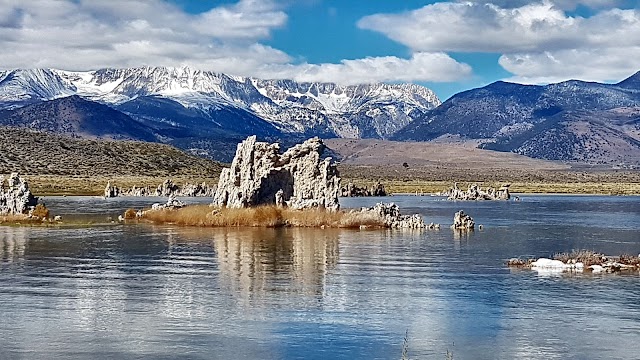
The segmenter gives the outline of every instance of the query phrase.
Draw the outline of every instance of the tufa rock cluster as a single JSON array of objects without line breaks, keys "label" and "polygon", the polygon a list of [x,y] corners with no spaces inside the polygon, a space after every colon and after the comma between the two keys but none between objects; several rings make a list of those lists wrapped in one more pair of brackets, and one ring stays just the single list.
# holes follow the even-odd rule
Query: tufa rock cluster
[{"label": "tufa rock cluster", "polygon": [[454,214],[454,219],[452,229],[459,230],[473,230],[475,226],[475,223],[472,217],[464,213],[464,211],[460,210]]},{"label": "tufa rock cluster", "polygon": [[250,136],[238,145],[231,167],[222,170],[212,205],[221,207],[240,208],[260,205],[275,204],[296,209],[319,208],[335,211],[339,209],[340,181],[338,170],[331,158],[321,159],[325,146],[319,138],[313,138],[295,146],[280,154],[279,143],[256,142],[256,136]]},{"label": "tufa rock cluster", "polygon": [[362,208],[360,212],[366,213],[370,213],[375,216],[383,219],[385,226],[392,228],[400,228],[421,229],[426,227],[423,218],[419,214],[409,215],[401,215],[398,205],[391,203],[377,203],[374,207],[368,208]]},{"label": "tufa rock cluster", "polygon": [[490,187],[486,189],[483,189],[476,184],[469,185],[468,189],[465,191],[459,189],[457,183],[454,183],[454,187],[440,194],[444,196],[448,196],[447,200],[462,201],[489,200],[510,200],[509,184],[506,184],[497,189]]},{"label": "tufa rock cluster", "polygon": [[5,183],[4,176],[0,175],[0,215],[26,214],[31,210],[33,210],[38,203],[38,198],[33,196],[26,181],[19,176],[18,173],[12,173],[8,179],[6,186]]},{"label": "tufa rock cluster", "polygon": [[140,187],[134,186],[128,190],[121,189],[109,182],[107,184],[104,193],[104,198],[109,198],[121,196],[141,197],[152,196],[156,196],[167,197],[171,196],[188,197],[204,197],[213,196],[214,192],[214,188],[209,187],[206,183],[198,184],[194,184],[186,183],[181,187],[174,183],[171,179],[167,179],[154,190],[148,187]]},{"label": "tufa rock cluster", "polygon": [[382,183],[378,182],[370,188],[364,187],[360,187],[350,182],[346,187],[342,187],[341,192],[341,196],[346,197],[356,197],[387,196],[386,189]]}]

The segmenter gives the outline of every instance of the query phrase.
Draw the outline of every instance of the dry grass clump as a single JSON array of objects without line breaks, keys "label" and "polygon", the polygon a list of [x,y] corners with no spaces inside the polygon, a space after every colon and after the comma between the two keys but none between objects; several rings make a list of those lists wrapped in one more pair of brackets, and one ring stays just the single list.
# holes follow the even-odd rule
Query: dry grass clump
[{"label": "dry grass clump", "polygon": [[167,223],[190,226],[227,227],[281,227],[285,226],[310,227],[358,228],[362,226],[371,227],[385,227],[382,220],[369,214],[343,211],[331,212],[318,209],[295,210],[273,206],[262,206],[238,209],[222,208],[213,208],[207,205],[194,205],[178,209],[167,209],[144,212],[143,219],[156,223]]},{"label": "dry grass clump", "polygon": [[9,214],[0,216],[0,224],[31,224],[40,223],[44,221],[48,220],[50,213],[49,209],[45,205],[41,204],[37,204],[31,212],[30,210],[30,214]]},{"label": "dry grass clump", "polygon": [[598,265],[606,262],[607,258],[604,254],[598,253],[594,251],[588,250],[575,250],[570,253],[560,253],[554,255],[553,259],[562,261],[563,263],[567,263],[571,260],[575,260],[575,262],[582,262],[586,268],[587,267],[593,265]]},{"label": "dry grass clump", "polygon": [[9,215],[4,215],[0,216],[0,224],[12,223],[16,223],[29,222],[31,221],[27,215],[23,214],[13,214]]},{"label": "dry grass clump", "polygon": [[32,216],[40,219],[44,219],[48,218],[50,213],[46,206],[42,204],[37,204],[31,213]]},{"label": "dry grass clump", "polygon": [[624,254],[619,257],[619,262],[625,265],[635,266],[636,267],[640,268],[640,254],[639,256],[635,256],[627,254]]},{"label": "dry grass clump", "polygon": [[135,219],[137,214],[136,210],[131,208],[130,208],[125,211],[124,216],[125,219]]}]

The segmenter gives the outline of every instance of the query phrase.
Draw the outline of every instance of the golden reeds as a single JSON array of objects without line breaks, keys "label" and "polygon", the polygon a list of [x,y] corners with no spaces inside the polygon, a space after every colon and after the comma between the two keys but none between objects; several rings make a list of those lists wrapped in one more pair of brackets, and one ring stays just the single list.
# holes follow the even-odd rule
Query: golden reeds
[{"label": "golden reeds", "polygon": [[342,211],[333,212],[317,209],[296,210],[274,206],[262,206],[238,209],[222,208],[213,208],[207,205],[193,205],[178,209],[169,209],[146,211],[142,218],[151,222],[161,224],[173,224],[189,226],[228,227],[281,227],[285,226],[302,227],[358,228],[362,226],[369,227],[385,227],[383,220],[376,216],[369,213]]}]

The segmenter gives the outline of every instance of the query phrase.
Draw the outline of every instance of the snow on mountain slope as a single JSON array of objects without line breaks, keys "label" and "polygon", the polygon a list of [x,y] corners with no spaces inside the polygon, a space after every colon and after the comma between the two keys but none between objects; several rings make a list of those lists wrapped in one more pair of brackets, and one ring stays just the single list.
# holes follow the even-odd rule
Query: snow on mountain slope
[{"label": "snow on mountain slope", "polygon": [[77,72],[49,69],[17,70],[0,74],[0,108],[14,107],[76,94],[91,100],[117,106],[141,97],[152,96],[167,98],[176,101],[187,109],[209,113],[228,108],[234,108],[233,112],[245,111],[266,120],[283,132],[310,135],[349,137],[374,137],[385,138],[431,109],[439,105],[440,101],[432,91],[419,85],[407,84],[371,84],[352,86],[341,86],[330,83],[299,83],[289,80],[264,80],[234,76],[182,67],[141,67],[120,69],[103,69],[87,72]]},{"label": "snow on mountain slope", "polygon": [[11,71],[5,71],[0,77],[0,108],[12,108],[22,106],[41,101],[51,100],[61,97],[69,96],[74,94],[76,89],[68,84],[53,71],[48,69],[19,69]]},{"label": "snow on mountain slope", "polygon": [[334,113],[356,112],[369,103],[402,102],[418,107],[431,108],[437,106],[441,103],[433,91],[418,85],[410,84],[401,84],[397,85],[387,84],[370,84],[350,86],[342,86],[332,83],[299,83],[289,80],[261,80],[253,79],[253,82],[260,93],[271,99],[278,104],[310,108],[324,111],[329,114]]}]

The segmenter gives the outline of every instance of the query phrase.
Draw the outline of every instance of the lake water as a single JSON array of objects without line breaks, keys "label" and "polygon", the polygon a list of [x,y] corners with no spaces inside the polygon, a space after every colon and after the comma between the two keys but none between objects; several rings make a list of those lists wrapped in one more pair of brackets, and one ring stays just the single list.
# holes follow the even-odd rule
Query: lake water
[{"label": "lake water", "polygon": [[[451,224],[454,211],[463,209],[485,228],[463,235],[444,227],[438,231],[329,230],[315,229],[208,229],[128,224],[56,229],[0,227],[0,359],[400,359],[403,339],[408,331],[408,354],[411,359],[444,359],[448,348],[456,359],[640,359],[640,274],[582,274],[549,276],[528,270],[511,270],[503,264],[507,258],[522,256],[546,256],[575,249],[590,249],[614,255],[622,253],[640,254],[640,197],[561,196],[522,196],[521,202],[449,202],[430,197],[397,196],[383,200],[397,202],[405,213],[420,212],[428,222]],[[53,212],[69,218],[75,216],[105,222],[129,207],[143,207],[156,199],[107,199],[66,197],[44,199]],[[373,205],[379,198],[343,199],[343,207]]]}]

